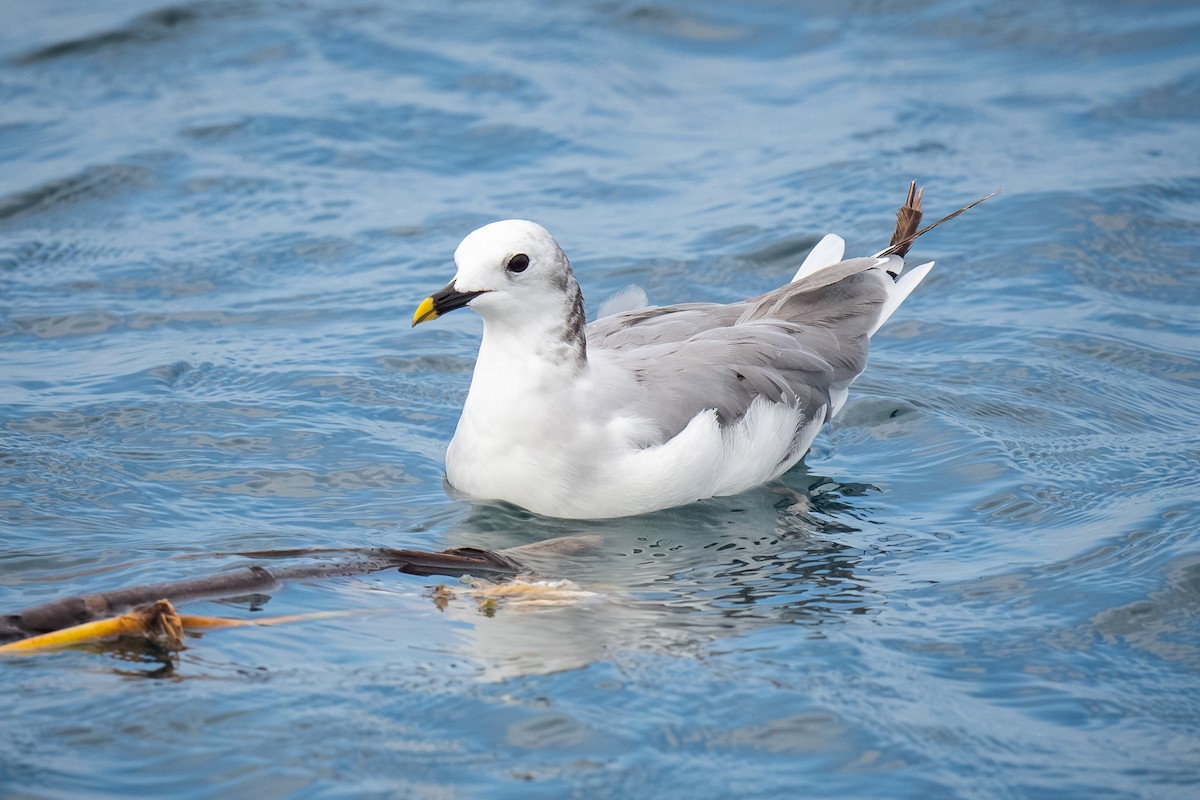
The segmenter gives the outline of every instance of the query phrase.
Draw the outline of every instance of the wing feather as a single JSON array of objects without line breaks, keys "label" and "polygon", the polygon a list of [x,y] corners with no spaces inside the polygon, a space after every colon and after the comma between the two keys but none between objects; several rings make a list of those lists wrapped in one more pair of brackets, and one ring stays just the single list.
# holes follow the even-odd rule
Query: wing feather
[{"label": "wing feather", "polygon": [[660,442],[673,437],[700,411],[715,409],[722,424],[731,424],[745,415],[756,396],[802,409],[807,419],[825,418],[833,402],[865,368],[869,339],[894,286],[881,258],[841,261],[753,299],[731,304],[696,303],[644,309],[605,317],[587,326],[589,357],[602,377],[606,404],[613,403],[650,422]]}]

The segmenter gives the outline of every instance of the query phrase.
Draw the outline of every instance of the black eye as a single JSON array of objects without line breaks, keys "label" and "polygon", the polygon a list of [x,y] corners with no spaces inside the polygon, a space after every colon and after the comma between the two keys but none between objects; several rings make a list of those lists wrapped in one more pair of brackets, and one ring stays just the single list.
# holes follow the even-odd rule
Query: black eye
[{"label": "black eye", "polygon": [[506,268],[510,273],[520,273],[524,271],[528,268],[530,261],[529,257],[525,254],[516,254],[510,258]]}]

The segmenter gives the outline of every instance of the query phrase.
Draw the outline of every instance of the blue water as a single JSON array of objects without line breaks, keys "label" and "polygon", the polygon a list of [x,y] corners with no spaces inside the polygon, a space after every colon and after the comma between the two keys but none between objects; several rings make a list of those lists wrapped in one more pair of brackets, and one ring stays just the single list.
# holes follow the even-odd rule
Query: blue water
[{"label": "blue water", "polygon": [[[428,594],[439,579],[390,574],[288,585],[270,596],[190,605],[185,611],[241,616],[362,608],[364,616],[205,634],[171,663],[124,644],[0,662],[0,795],[28,797],[462,797],[1195,798],[1200,787],[1200,16],[1197,3],[926,1],[803,3],[444,2],[3,0],[0,33],[0,613],[76,593],[216,572],[245,561],[214,554],[285,546],[507,547],[575,533],[602,533],[600,552],[547,565],[596,596],[568,607],[482,609],[461,595],[440,611]],[[545,223],[573,258],[592,313],[604,297],[637,282],[658,302],[737,299],[778,285],[824,232],[843,234],[853,255],[880,249],[909,178],[922,179],[931,216],[1003,186],[1006,192],[921,240],[913,254],[940,264],[875,341],[871,364],[842,415],[799,466],[771,487],[642,518],[594,524],[556,521],[448,498],[441,463],[468,385],[481,325],[469,312],[409,330],[412,307],[453,275],[452,249],[478,223],[517,215]]]}]

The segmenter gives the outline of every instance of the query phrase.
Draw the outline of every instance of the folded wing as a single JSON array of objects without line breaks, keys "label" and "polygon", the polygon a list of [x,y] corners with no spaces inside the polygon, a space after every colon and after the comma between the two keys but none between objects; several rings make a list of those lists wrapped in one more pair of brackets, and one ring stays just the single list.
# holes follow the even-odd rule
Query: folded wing
[{"label": "folded wing", "polygon": [[603,317],[587,327],[589,357],[601,382],[607,408],[619,407],[650,422],[659,443],[673,437],[699,412],[714,408],[723,425],[740,420],[757,396],[799,408],[807,421],[831,417],[844,401],[849,384],[865,369],[869,340],[897,287],[890,270],[899,270],[899,259],[864,258],[835,263],[756,298],[732,304],[689,304],[645,309]]}]

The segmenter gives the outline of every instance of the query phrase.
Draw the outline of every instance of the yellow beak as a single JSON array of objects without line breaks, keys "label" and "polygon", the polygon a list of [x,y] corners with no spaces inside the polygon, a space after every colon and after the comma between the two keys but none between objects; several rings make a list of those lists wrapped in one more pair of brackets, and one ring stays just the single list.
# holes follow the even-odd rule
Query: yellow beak
[{"label": "yellow beak", "polygon": [[418,324],[438,317],[434,298],[431,296],[425,298],[418,306],[415,311],[413,316],[412,325],[414,327]]},{"label": "yellow beak", "polygon": [[464,307],[472,300],[485,291],[478,291],[461,292],[455,289],[453,281],[445,287],[422,301],[415,310],[412,323],[414,327],[418,324],[438,317],[455,309]]}]

